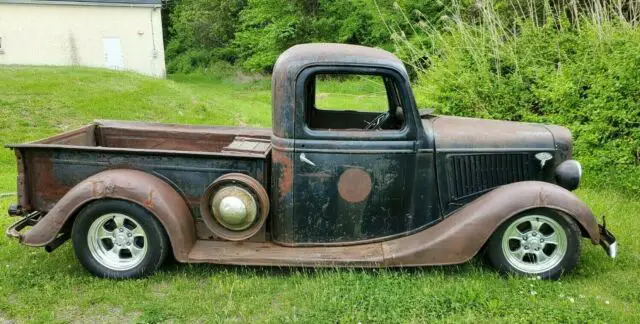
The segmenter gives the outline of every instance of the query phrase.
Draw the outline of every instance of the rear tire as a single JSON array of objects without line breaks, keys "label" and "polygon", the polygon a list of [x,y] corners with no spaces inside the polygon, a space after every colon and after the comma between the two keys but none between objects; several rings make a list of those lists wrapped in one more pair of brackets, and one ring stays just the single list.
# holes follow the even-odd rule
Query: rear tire
[{"label": "rear tire", "polygon": [[159,268],[166,258],[170,250],[170,244],[166,233],[160,222],[146,209],[134,203],[122,200],[104,199],[89,204],[80,211],[75,220],[72,231],[72,240],[75,253],[79,261],[89,272],[98,277],[121,279],[144,277],[151,274]]},{"label": "rear tire", "polygon": [[558,279],[561,275],[574,269],[579,259],[581,244],[581,231],[574,220],[555,211],[547,209],[537,209],[528,211],[513,217],[500,226],[488,241],[485,252],[487,259],[492,266],[500,272],[506,274],[533,276],[538,276],[542,279]]}]

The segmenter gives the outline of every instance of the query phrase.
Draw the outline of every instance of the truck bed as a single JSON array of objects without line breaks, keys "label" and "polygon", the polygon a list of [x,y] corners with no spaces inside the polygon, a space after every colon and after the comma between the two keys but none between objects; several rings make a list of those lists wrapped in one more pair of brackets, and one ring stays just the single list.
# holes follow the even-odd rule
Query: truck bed
[{"label": "truck bed", "polygon": [[156,175],[169,183],[186,198],[195,217],[199,217],[200,198],[206,188],[221,175],[232,172],[245,173],[255,178],[268,189],[270,165],[270,129],[180,125],[115,121],[96,121],[87,126],[28,144],[6,145],[16,152],[18,164],[18,193],[20,206],[27,211],[48,211],[69,190],[78,183],[92,175],[108,169],[124,168],[141,170]]},{"label": "truck bed", "polygon": [[[118,121],[98,120],[91,124],[75,130],[34,142],[29,144],[64,145],[127,149],[137,149],[163,151],[179,151],[209,153],[222,153],[238,154],[229,145],[237,138],[246,138],[269,141],[272,130],[264,128],[244,128],[234,127],[183,125]],[[265,146],[259,146],[252,150],[243,150],[249,154],[265,155],[269,153]],[[10,145],[7,147],[17,147],[25,145]]]}]

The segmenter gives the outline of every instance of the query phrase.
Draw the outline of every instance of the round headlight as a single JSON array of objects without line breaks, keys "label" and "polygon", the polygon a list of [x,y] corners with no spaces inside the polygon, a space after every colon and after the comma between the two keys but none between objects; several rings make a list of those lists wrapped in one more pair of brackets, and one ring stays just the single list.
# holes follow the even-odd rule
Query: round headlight
[{"label": "round headlight", "polygon": [[581,166],[579,162],[575,160],[567,160],[558,165],[555,171],[555,179],[557,184],[564,188],[568,190],[573,190],[578,188],[581,178],[582,174],[582,170]]}]

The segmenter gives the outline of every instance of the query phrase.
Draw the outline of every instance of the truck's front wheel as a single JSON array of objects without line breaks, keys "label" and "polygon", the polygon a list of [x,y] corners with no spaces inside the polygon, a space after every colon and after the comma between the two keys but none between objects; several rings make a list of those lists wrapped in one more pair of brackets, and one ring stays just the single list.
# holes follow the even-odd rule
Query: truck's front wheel
[{"label": "truck's front wheel", "polygon": [[500,226],[490,239],[486,247],[486,254],[490,263],[499,271],[510,274],[531,275],[539,276],[544,279],[557,279],[564,273],[573,269],[578,262],[581,244],[580,239],[581,232],[577,224],[570,218],[548,209],[539,209],[525,212],[509,220]]},{"label": "truck's front wheel", "polygon": [[75,220],[72,232],[72,239],[75,253],[79,261],[88,271],[97,276],[111,278],[135,278],[151,274],[161,266],[169,251],[169,241],[163,227],[155,217],[145,209],[138,205],[127,201],[110,199],[93,202],[82,209]]}]

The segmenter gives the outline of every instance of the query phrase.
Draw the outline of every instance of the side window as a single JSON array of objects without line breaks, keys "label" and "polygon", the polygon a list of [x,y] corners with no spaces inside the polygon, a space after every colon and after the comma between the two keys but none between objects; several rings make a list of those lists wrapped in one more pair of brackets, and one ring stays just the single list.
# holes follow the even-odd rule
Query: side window
[{"label": "side window", "polygon": [[397,87],[392,79],[381,75],[345,74],[315,74],[307,79],[305,93],[306,97],[305,104],[305,111],[307,126],[314,130],[337,130],[370,131],[399,130],[404,127],[404,115],[397,96]]}]

